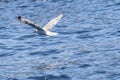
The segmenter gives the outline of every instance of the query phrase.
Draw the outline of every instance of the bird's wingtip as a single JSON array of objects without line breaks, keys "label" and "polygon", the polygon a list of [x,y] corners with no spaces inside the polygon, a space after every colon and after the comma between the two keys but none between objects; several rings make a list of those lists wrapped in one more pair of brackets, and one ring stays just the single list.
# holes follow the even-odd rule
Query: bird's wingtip
[{"label": "bird's wingtip", "polygon": [[20,20],[22,17],[21,16],[17,16],[18,19]]}]

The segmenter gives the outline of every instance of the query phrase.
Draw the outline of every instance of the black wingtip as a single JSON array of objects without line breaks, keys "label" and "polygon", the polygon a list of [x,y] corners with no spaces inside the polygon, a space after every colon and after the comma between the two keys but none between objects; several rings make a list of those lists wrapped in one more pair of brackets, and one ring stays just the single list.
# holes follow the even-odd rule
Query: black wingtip
[{"label": "black wingtip", "polygon": [[20,16],[16,17],[20,20],[22,17]]}]

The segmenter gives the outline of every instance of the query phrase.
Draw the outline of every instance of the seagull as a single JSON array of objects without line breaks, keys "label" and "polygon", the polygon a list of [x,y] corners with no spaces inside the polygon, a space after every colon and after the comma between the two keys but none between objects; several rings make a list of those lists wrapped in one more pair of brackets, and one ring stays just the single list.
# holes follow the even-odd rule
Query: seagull
[{"label": "seagull", "polygon": [[61,14],[47,23],[43,28],[41,27],[37,24],[32,21],[29,20],[24,18],[21,16],[19,16],[17,17],[19,21],[25,24],[27,24],[35,28],[37,30],[34,32],[39,32],[37,33],[42,34],[50,36],[56,36],[58,34],[56,32],[52,32],[50,31],[55,25],[56,24],[57,24],[59,20],[63,17],[63,13]]}]

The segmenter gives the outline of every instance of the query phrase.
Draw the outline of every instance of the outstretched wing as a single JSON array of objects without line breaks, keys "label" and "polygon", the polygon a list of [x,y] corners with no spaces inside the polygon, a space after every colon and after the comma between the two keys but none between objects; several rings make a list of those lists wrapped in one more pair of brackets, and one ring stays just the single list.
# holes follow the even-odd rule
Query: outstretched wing
[{"label": "outstretched wing", "polygon": [[46,30],[51,30],[54,25],[58,23],[58,21],[62,18],[63,14],[64,13],[61,14],[57,17],[53,19],[46,24],[43,29]]},{"label": "outstretched wing", "polygon": [[43,29],[37,24],[36,24],[33,22],[27,19],[22,18],[24,17],[18,16],[18,20],[23,23],[26,24],[27,24],[37,29],[38,30],[42,30],[43,32]]}]

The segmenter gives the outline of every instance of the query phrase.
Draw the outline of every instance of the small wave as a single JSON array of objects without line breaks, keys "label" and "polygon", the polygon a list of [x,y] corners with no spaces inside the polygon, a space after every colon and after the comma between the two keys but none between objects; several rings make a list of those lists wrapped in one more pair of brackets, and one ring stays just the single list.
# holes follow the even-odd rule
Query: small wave
[{"label": "small wave", "polygon": [[54,75],[46,75],[44,76],[32,77],[26,78],[28,79],[41,80],[71,80],[71,78],[69,76],[65,75],[56,76]]},{"label": "small wave", "polygon": [[40,51],[35,51],[28,54],[33,55],[43,55],[43,56],[47,55],[58,54],[62,52],[61,50],[53,49],[52,50]]},{"label": "small wave", "polygon": [[14,54],[6,53],[2,53],[1,55],[0,53],[0,57],[4,57],[11,56]]}]

